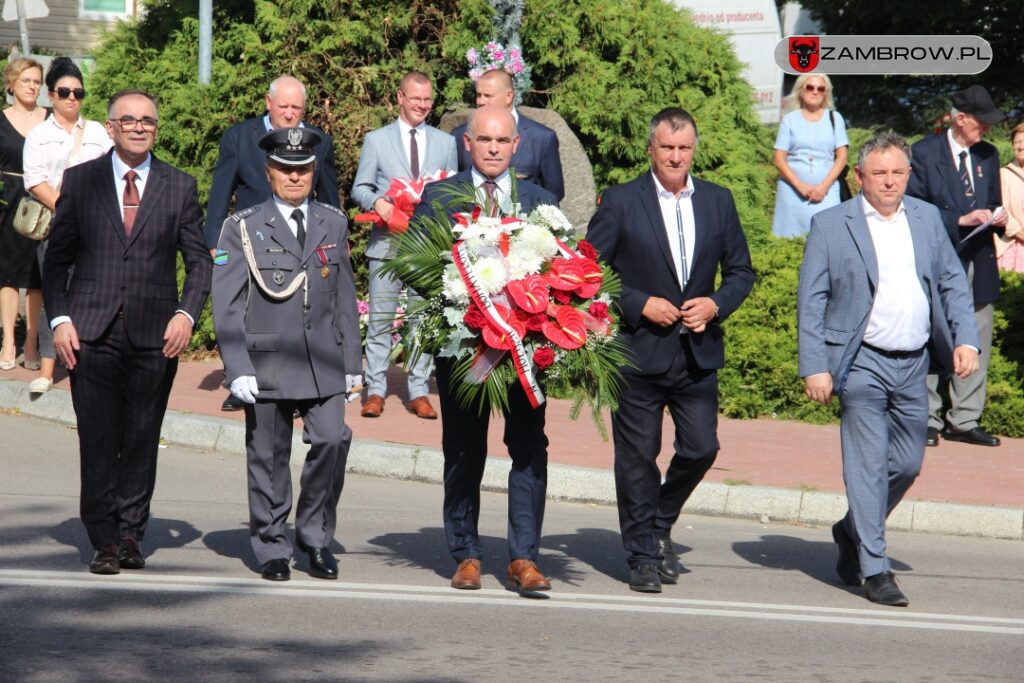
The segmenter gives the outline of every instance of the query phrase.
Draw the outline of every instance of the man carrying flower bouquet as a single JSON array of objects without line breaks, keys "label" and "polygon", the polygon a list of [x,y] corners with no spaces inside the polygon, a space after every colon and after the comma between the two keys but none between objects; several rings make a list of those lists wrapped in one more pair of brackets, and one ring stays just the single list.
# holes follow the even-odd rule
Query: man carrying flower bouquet
[{"label": "man carrying flower bouquet", "polygon": [[[718,389],[716,370],[724,365],[723,331],[720,325],[747,297],[755,280],[748,249],[730,191],[690,175],[698,141],[697,125],[689,113],[679,108],[665,108],[651,120],[648,143],[651,170],[628,183],[607,190],[588,228],[587,239],[621,278],[622,336],[632,348],[634,367],[624,369],[626,383],[612,419],[617,497],[621,532],[630,568],[630,589],[642,592],[661,593],[661,583],[675,583],[683,570],[671,541],[671,530],[686,501],[715,460],[719,446],[717,435]],[[675,452],[663,481],[656,460],[660,452],[663,414],[667,406],[675,425]],[[719,272],[722,280],[716,290],[715,281]]]},{"label": "man carrying flower bouquet", "polygon": [[[444,476],[444,496],[443,513],[447,543],[452,556],[459,564],[450,584],[457,589],[479,589],[483,549],[477,528],[480,508],[480,489],[487,453],[488,407],[466,406],[458,396],[463,380],[453,374],[454,358],[436,357],[436,372],[443,428]],[[526,391],[517,381],[508,388],[504,438],[512,463],[508,483],[508,543],[510,562],[507,572],[508,582],[523,592],[550,590],[550,583],[537,567],[546,490],[547,450],[548,441],[544,433],[545,404],[535,407]],[[541,204],[556,205],[556,196],[532,183],[514,180],[507,171],[519,141],[513,116],[503,107],[487,106],[475,110],[462,141],[472,158],[472,168],[428,186],[414,215],[414,224],[431,216],[434,202],[442,206],[453,227],[455,212],[474,210],[473,204],[456,198],[460,188],[475,188],[477,207],[506,216],[529,212]]]},{"label": "man carrying flower bouquet", "polygon": [[[368,396],[361,412],[362,417],[379,417],[383,411],[387,392],[387,371],[392,348],[392,329],[402,282],[381,272],[383,265],[395,255],[397,234],[407,228],[411,204],[405,201],[421,179],[455,172],[458,163],[455,138],[425,123],[433,106],[433,90],[429,77],[419,72],[409,72],[401,79],[397,95],[399,119],[367,134],[364,142],[351,196],[376,222],[370,233],[366,254],[369,261],[369,298],[370,310],[365,343]],[[437,415],[428,398],[428,383],[432,365],[430,357],[424,356],[409,368],[408,384],[409,400],[408,409],[422,419],[436,419]]]}]

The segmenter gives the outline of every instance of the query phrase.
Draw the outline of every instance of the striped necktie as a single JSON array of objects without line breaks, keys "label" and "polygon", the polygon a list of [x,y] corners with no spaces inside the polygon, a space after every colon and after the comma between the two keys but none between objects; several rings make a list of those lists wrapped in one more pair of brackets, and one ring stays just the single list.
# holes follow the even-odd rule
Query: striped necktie
[{"label": "striped necktie", "polygon": [[968,154],[966,150],[962,150],[959,156],[959,176],[963,185],[965,197],[967,198],[970,210],[976,209],[977,204],[976,199],[971,182],[967,161]]}]

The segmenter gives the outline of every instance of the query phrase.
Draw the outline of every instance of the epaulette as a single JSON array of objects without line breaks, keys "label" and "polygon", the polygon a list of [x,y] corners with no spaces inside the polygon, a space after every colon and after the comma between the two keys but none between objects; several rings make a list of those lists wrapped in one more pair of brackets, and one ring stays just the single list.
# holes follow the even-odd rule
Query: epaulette
[{"label": "epaulette", "polygon": [[261,207],[260,203],[256,205],[248,208],[241,211],[235,213],[230,216],[230,218],[238,222],[259,210]]},{"label": "epaulette", "polygon": [[335,206],[314,200],[313,203],[322,208],[327,209],[343,217],[347,218],[347,214]]}]

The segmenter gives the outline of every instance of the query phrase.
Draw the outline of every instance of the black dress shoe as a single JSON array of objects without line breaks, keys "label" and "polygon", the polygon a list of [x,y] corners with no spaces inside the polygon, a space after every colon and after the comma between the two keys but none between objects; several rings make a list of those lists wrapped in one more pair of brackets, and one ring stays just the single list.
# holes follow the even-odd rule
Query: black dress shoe
[{"label": "black dress shoe", "polygon": [[662,558],[657,567],[662,583],[669,584],[675,584],[679,576],[683,569],[678,556],[674,549],[673,544],[670,538],[657,538],[657,549]]},{"label": "black dress shoe", "polygon": [[937,447],[939,444],[939,429],[932,427],[928,427],[927,430],[926,442],[926,446],[931,447]]},{"label": "black dress shoe", "polygon": [[222,404],[221,410],[229,412],[238,411],[243,410],[244,404],[240,399],[236,398],[233,394],[229,393],[227,397]]},{"label": "black dress shoe", "polygon": [[124,537],[121,542],[118,557],[120,567],[126,569],[143,569],[145,566],[145,560],[139,543],[136,539],[129,537]]},{"label": "black dress shoe", "polygon": [[631,590],[647,593],[660,593],[662,582],[657,567],[653,564],[643,564],[631,569],[630,574],[629,586]]},{"label": "black dress shoe", "polygon": [[955,431],[949,428],[943,430],[942,435],[946,440],[963,442],[975,445],[994,447],[999,446],[1001,442],[999,438],[992,435],[978,427],[964,431]]},{"label": "black dress shoe", "polygon": [[120,566],[118,558],[119,548],[118,544],[108,544],[96,551],[89,567],[91,573],[105,575],[111,575],[118,574],[120,570]]},{"label": "black dress shoe", "polygon": [[861,586],[862,580],[857,545],[844,529],[841,521],[832,526],[832,536],[838,547],[838,557],[836,565],[837,574],[843,583],[852,586]]},{"label": "black dress shoe", "polygon": [[261,568],[261,578],[272,581],[286,581],[290,579],[290,574],[289,559],[279,558],[264,563]]},{"label": "black dress shoe", "polygon": [[897,585],[894,574],[888,571],[865,578],[864,587],[865,595],[870,601],[884,605],[905,607],[909,605],[909,600]]},{"label": "black dress shoe", "polygon": [[338,578],[338,565],[336,560],[327,548],[317,548],[311,547],[297,540],[296,544],[299,549],[305,553],[308,557],[310,565],[310,574],[314,577],[333,580]]}]

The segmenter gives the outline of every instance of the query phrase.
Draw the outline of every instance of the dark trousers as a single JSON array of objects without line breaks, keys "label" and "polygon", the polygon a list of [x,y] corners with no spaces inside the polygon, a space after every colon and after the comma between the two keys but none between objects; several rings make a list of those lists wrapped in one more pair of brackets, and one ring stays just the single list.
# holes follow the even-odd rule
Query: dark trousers
[{"label": "dark trousers", "polygon": [[[454,395],[459,384],[450,377],[453,365],[449,359],[436,358],[436,374],[442,419],[444,463],[444,493],[443,516],[449,551],[456,561],[482,557],[483,551],[479,536],[480,488],[486,462],[489,413],[480,414],[476,408],[464,409]],[[509,391],[509,407],[505,414],[504,438],[512,463],[508,479],[508,549],[510,560],[522,559],[537,560],[545,505],[548,443],[544,430],[546,403],[534,410],[520,384],[516,383]]]},{"label": "dark trousers", "polygon": [[[684,504],[715,460],[719,447],[717,436],[718,386],[716,371],[699,369],[693,362],[688,340],[681,339],[680,348],[667,372],[657,376],[627,375],[618,409],[612,417],[615,458],[614,467],[621,534],[631,567],[658,561],[657,538],[668,538]],[[656,460],[660,452],[663,414],[667,406],[675,427],[674,453],[663,482]]]},{"label": "dark trousers", "polygon": [[345,422],[345,395],[339,394],[330,397],[299,400],[259,400],[254,404],[245,404],[248,493],[250,516],[250,542],[260,565],[275,559],[290,559],[294,549],[285,532],[292,506],[292,486],[290,466],[295,408],[303,419],[303,442],[311,446],[303,465],[295,521],[295,536],[301,543],[314,548],[329,547],[333,541],[337,523],[337,508],[344,483],[346,462],[353,434]]},{"label": "dark trousers", "polygon": [[123,317],[117,317],[101,337],[91,342],[82,342],[75,369],[69,373],[80,444],[81,485],[80,514],[94,549],[117,542],[126,536],[142,541],[148,523],[155,482],[160,430],[178,361],[165,358],[161,348],[140,348],[133,345],[126,334]]}]

